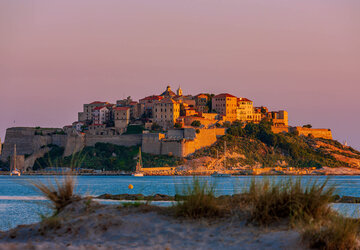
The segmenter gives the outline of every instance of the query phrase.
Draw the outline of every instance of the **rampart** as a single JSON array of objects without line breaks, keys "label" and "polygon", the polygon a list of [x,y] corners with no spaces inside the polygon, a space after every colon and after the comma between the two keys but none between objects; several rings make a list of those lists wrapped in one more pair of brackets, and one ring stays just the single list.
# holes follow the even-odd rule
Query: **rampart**
[{"label": "rampart", "polygon": [[203,129],[199,129],[199,133],[195,133],[195,129],[191,129],[187,128],[182,130],[174,131],[169,131],[168,136],[162,133],[153,133],[143,134],[142,143],[142,151],[146,153],[167,155],[170,154],[180,157],[184,157],[189,155],[193,153],[197,150],[203,147],[209,146],[215,143],[218,137],[225,134],[225,128]]},{"label": "rampart", "polygon": [[6,129],[6,134],[3,149],[1,156],[1,161],[7,161],[9,156],[13,155],[14,146],[16,143],[17,155],[30,155],[37,151],[43,147],[49,144],[54,144],[61,147],[65,147],[66,135],[56,133],[63,130],[56,128],[41,128],[19,127],[15,127]]},{"label": "rampart", "polygon": [[97,142],[104,143],[109,143],[117,145],[130,147],[131,146],[141,145],[142,141],[142,134],[116,135],[91,135],[87,134],[85,137],[85,146],[94,146]]},{"label": "rampart", "polygon": [[299,134],[300,135],[309,136],[310,134],[316,138],[332,139],[332,133],[330,129],[318,129],[299,127],[291,127],[290,130],[290,132],[298,132]]},{"label": "rampart", "polygon": [[289,127],[287,126],[278,126],[280,127],[275,126],[271,126],[271,129],[273,133],[285,133],[283,132],[288,133],[289,131]]}]

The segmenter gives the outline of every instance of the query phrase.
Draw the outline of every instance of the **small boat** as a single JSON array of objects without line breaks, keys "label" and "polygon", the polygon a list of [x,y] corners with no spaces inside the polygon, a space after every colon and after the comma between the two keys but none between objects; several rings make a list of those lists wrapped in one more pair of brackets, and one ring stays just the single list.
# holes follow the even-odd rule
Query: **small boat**
[{"label": "small boat", "polygon": [[14,163],[10,165],[10,176],[16,175],[19,176],[21,175],[20,171],[15,167],[17,167],[16,158],[17,160],[16,145],[15,143],[14,147],[13,162]]},{"label": "small boat", "polygon": [[142,177],[144,176],[141,170],[142,170],[142,161],[141,150],[141,146],[139,149],[139,153],[137,159],[138,159],[137,162],[135,172],[132,173],[132,176],[137,177]]},{"label": "small boat", "polygon": [[222,173],[218,172],[215,172],[210,176],[215,177],[231,177],[231,174]]}]

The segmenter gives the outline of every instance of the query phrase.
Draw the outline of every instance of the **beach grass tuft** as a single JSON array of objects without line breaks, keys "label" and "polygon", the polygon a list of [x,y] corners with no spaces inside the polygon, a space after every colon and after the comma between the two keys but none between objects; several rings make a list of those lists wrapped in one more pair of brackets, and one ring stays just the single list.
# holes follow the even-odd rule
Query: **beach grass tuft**
[{"label": "beach grass tuft", "polygon": [[310,248],[321,249],[333,250],[340,249],[359,249],[359,244],[358,240],[359,234],[359,228],[360,224],[358,219],[346,218],[342,216],[337,215],[330,217],[327,221],[319,223],[314,223],[307,226],[303,232],[302,238],[305,243],[308,243]]},{"label": "beach grass tuft", "polygon": [[249,190],[246,196],[247,201],[251,208],[251,216],[250,220],[261,225],[268,225],[273,222],[283,219],[289,218],[291,222],[308,222],[314,220],[318,220],[330,214],[331,212],[330,203],[333,197],[335,189],[334,187],[326,187],[327,180],[320,184],[316,181],[306,185],[302,184],[300,179],[294,180],[291,178],[285,181],[272,182],[268,179],[257,181],[253,179],[250,185]]},{"label": "beach grass tuft", "polygon": [[32,185],[40,191],[51,203],[52,207],[55,211],[55,214],[59,213],[66,206],[76,200],[80,200],[80,196],[79,196],[74,193],[75,185],[75,180],[73,176],[69,175],[64,175],[62,182],[55,178],[55,185],[49,181],[48,185],[42,182],[32,182]]},{"label": "beach grass tuft", "polygon": [[214,217],[219,217],[223,215],[223,211],[219,205],[215,196],[215,185],[211,184],[206,181],[201,182],[198,178],[194,177],[191,183],[186,184],[180,195],[183,198],[174,205],[175,215],[179,217],[185,217],[194,219]]}]

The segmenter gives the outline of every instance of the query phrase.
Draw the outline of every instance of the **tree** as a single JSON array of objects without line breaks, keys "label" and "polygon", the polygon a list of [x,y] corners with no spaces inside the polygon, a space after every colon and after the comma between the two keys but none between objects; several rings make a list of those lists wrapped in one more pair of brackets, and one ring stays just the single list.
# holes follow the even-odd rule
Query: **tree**
[{"label": "tree", "polygon": [[200,127],[201,126],[201,122],[197,120],[193,121],[191,124],[191,126],[196,127]]},{"label": "tree", "polygon": [[177,128],[182,128],[182,125],[179,123],[175,123],[174,127]]}]

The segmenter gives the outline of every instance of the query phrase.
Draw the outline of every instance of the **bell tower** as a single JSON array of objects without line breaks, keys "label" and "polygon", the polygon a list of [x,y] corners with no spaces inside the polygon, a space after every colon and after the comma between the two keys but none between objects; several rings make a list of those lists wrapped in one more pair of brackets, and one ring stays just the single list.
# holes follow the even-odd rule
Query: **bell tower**
[{"label": "bell tower", "polygon": [[177,90],[177,94],[178,96],[182,96],[183,94],[182,90],[179,85],[179,88]]}]

